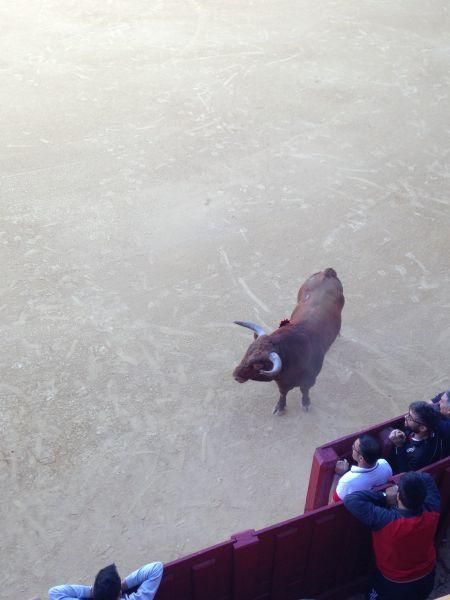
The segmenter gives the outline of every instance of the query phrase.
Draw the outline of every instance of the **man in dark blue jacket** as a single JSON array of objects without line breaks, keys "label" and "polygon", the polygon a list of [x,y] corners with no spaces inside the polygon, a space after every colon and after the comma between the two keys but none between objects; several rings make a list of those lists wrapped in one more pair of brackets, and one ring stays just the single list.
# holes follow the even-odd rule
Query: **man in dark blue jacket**
[{"label": "man in dark blue jacket", "polygon": [[373,545],[377,568],[368,597],[371,600],[425,600],[431,592],[434,582],[436,555],[434,539],[439,519],[440,503],[439,492],[431,476],[424,473],[408,472],[400,477],[398,487],[394,486],[385,492],[375,492],[367,491],[355,492],[345,497],[344,505],[355,517],[371,529]]},{"label": "man in dark blue jacket", "polygon": [[441,418],[437,425],[437,432],[443,442],[444,456],[450,456],[450,390],[448,390],[440,393],[430,401],[439,412],[441,416]]},{"label": "man in dark blue jacket", "polygon": [[439,410],[441,414],[444,418],[450,418],[450,390],[440,393],[430,400],[430,403],[434,404]]}]

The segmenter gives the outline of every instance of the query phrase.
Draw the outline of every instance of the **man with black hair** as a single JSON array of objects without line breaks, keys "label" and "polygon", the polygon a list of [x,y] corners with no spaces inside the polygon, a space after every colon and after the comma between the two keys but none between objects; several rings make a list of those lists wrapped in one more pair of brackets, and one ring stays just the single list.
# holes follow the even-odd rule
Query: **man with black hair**
[{"label": "man with black hair", "polygon": [[[158,589],[163,573],[163,564],[160,562],[154,562],[145,565],[129,575],[122,581],[114,563],[100,570],[97,574],[93,586],[77,585],[62,585],[54,587],[49,590],[48,596],[49,600],[72,600],[82,598],[92,598],[95,600],[153,600]],[[125,593],[131,590],[136,590],[135,592]]]},{"label": "man with black hair", "polygon": [[450,389],[440,393],[430,400],[430,403],[434,405],[439,411],[442,417],[446,418],[450,418]]},{"label": "man with black hair", "polygon": [[381,454],[380,444],[377,439],[372,436],[367,434],[363,434],[355,440],[352,446],[352,458],[355,463],[351,467],[346,459],[338,460],[336,464],[334,477],[330,493],[331,499],[335,502],[343,499],[346,495],[355,491],[372,489],[377,486],[385,484],[392,475],[392,470],[388,462],[384,459],[380,458]]},{"label": "man with black hair", "polygon": [[361,491],[350,494],[344,500],[345,507],[360,521],[369,527],[372,532],[372,539],[377,568],[368,596],[369,600],[425,600],[431,592],[434,582],[436,555],[434,540],[439,519],[440,503],[439,492],[431,476],[424,473],[407,472],[400,477],[398,486],[393,486],[384,492]]},{"label": "man with black hair", "polygon": [[437,426],[437,434],[441,437],[443,444],[443,457],[450,456],[450,390],[437,394],[430,402],[434,408],[438,411],[441,417]]},{"label": "man with black hair", "polygon": [[394,428],[389,437],[394,446],[390,461],[396,473],[418,470],[441,459],[444,453],[442,439],[438,433],[439,425],[441,418],[432,405],[426,402],[419,401],[411,403],[408,412],[405,416],[405,432]]},{"label": "man with black hair", "polygon": [[114,600],[120,597],[122,589],[122,582],[115,564],[111,564],[98,572],[95,578],[92,593],[94,600]]}]

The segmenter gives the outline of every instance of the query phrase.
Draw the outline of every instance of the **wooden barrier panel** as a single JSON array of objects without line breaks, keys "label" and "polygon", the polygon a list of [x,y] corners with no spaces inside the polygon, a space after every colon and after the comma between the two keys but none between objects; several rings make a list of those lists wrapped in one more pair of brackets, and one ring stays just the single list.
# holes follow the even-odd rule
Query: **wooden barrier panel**
[{"label": "wooden barrier panel", "polygon": [[442,540],[450,526],[450,456],[425,468],[421,469],[421,471],[430,473],[434,478],[439,488],[441,499],[441,513],[437,537],[438,544]]},{"label": "wooden barrier panel", "polygon": [[233,546],[233,600],[246,600],[257,596],[258,580],[259,573],[258,569],[259,547],[259,540],[254,531],[255,530],[248,530],[232,536]]},{"label": "wooden barrier panel", "polygon": [[365,583],[365,576],[360,573],[366,573],[370,564],[370,537],[367,531],[352,519],[341,503],[319,509],[290,520],[256,532],[252,530],[237,534],[229,541],[165,565],[164,576],[156,600],[295,600],[299,598],[338,599],[362,589]]},{"label": "wooden barrier panel", "polygon": [[164,570],[164,575],[157,596],[157,600],[232,600],[233,574],[233,540],[225,542],[188,556],[166,564]]},{"label": "wooden barrier panel", "polygon": [[[367,573],[371,558],[369,532],[352,518],[341,503],[321,508],[281,524],[270,527],[257,532],[261,548],[263,575],[260,580],[266,582],[252,599],[261,598],[281,600],[295,600],[299,598],[340,598],[363,589],[367,576],[360,577],[360,572]],[[271,573],[271,579],[264,577],[264,573]],[[271,557],[272,564],[265,562]]]}]

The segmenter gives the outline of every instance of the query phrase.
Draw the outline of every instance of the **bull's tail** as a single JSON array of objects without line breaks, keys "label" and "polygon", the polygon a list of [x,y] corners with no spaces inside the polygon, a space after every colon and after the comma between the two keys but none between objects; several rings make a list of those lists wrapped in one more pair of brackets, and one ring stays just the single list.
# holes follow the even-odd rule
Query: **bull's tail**
[{"label": "bull's tail", "polygon": [[337,274],[335,270],[332,268],[326,268],[324,271],[325,278],[326,277],[332,277],[337,278]]}]

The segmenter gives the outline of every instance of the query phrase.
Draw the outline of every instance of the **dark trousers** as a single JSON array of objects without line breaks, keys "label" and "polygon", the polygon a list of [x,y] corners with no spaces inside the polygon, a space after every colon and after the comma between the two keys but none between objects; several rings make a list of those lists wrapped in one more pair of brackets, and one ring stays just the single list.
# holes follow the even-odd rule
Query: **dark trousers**
[{"label": "dark trousers", "polygon": [[372,580],[371,588],[367,596],[367,600],[426,600],[432,591],[434,585],[435,569],[431,573],[420,579],[412,582],[404,583],[396,583],[388,580],[377,570]]}]

